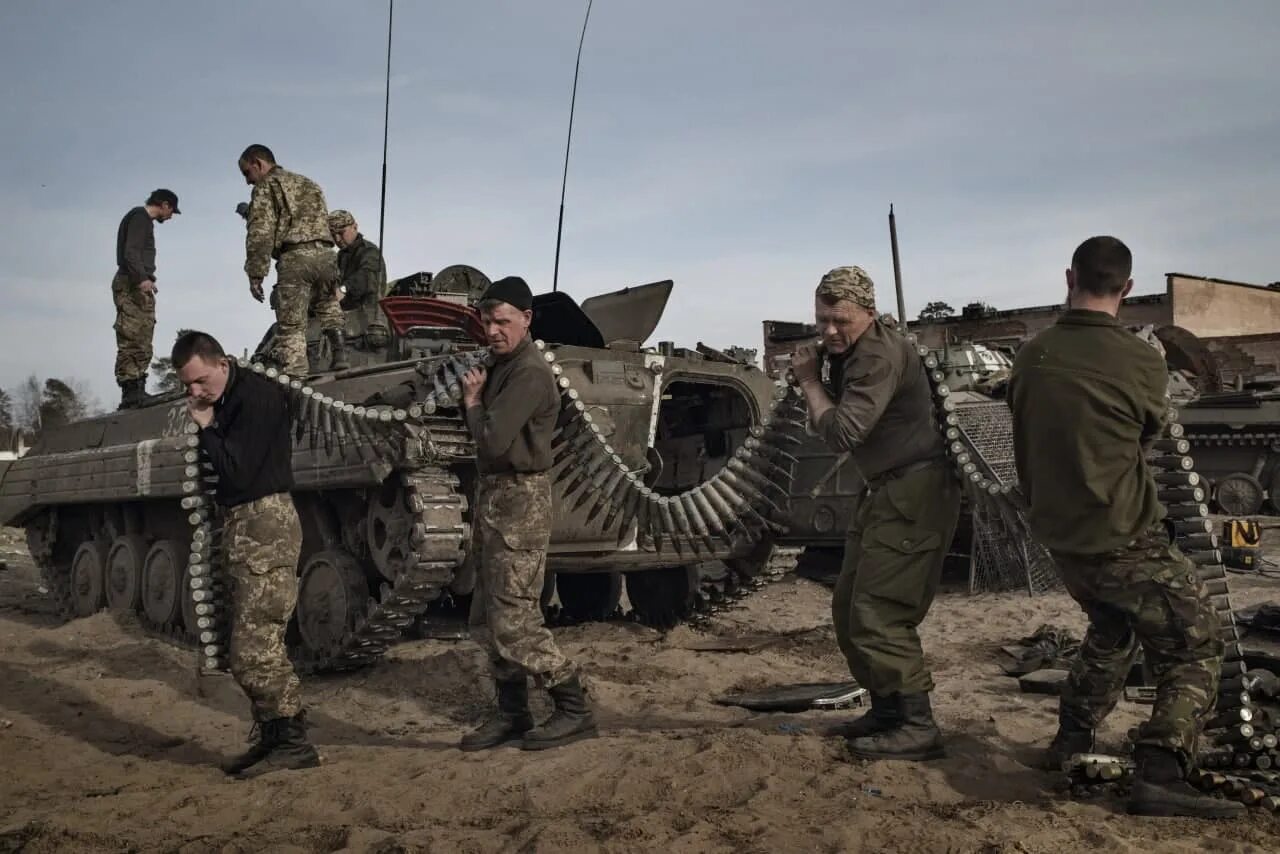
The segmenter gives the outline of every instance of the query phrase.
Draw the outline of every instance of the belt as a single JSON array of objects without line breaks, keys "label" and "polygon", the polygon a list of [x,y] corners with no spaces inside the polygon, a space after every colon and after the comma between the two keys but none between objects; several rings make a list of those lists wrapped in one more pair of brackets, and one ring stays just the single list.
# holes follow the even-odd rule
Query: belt
[{"label": "belt", "polygon": [[333,245],[330,241],[318,240],[304,241],[293,243],[288,243],[282,244],[280,251],[281,255],[285,254],[296,249],[316,247],[323,248],[331,248]]},{"label": "belt", "polygon": [[871,478],[866,481],[866,488],[868,492],[877,490],[889,482],[919,471],[942,466],[946,463],[944,459],[937,457],[908,463],[881,473]]}]

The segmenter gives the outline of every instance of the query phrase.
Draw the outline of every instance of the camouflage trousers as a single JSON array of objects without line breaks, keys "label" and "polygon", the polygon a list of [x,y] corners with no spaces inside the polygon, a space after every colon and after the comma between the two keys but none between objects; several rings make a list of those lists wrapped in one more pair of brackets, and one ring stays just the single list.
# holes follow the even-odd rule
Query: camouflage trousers
[{"label": "camouflage trousers", "polygon": [[127,276],[117,274],[112,281],[112,293],[116,314],[114,326],[117,348],[115,367],[115,377],[118,383],[147,378],[153,355],[153,334],[156,321],[154,296],[143,293],[137,286],[130,283]]},{"label": "camouflage trousers", "polygon": [[1168,539],[1162,524],[1157,524],[1125,547],[1097,555],[1053,554],[1068,591],[1089,617],[1089,626],[1061,699],[1061,715],[1081,726],[1096,728],[1117,703],[1140,645],[1158,686],[1151,719],[1140,727],[1139,741],[1194,756],[1198,734],[1216,702],[1223,647],[1219,634],[1219,622],[1204,584],[1196,578],[1193,565]]},{"label": "camouflage trousers", "polygon": [[960,485],[947,467],[941,464],[908,473],[866,493],[857,507],[847,538],[844,561],[833,595],[832,614],[837,641],[855,680],[874,694],[930,692],[935,685],[925,664],[918,630],[938,590],[943,563],[956,528],[960,507]]},{"label": "camouflage trousers", "polygon": [[546,551],[550,537],[552,511],[550,482],[546,473],[482,475],[478,490],[473,537],[477,574],[469,621],[472,635],[487,653],[492,675],[498,681],[513,681],[532,675],[541,686],[557,685],[572,677],[577,670],[560,651],[545,624],[540,603],[545,575]]},{"label": "camouflage trousers", "polygon": [[339,276],[335,255],[331,249],[318,245],[313,247],[302,247],[284,252],[277,262],[277,281],[275,286],[276,332],[271,354],[273,360],[292,376],[306,376],[309,372],[306,335],[309,312],[318,319],[322,330],[343,330],[345,321],[336,293]]},{"label": "camouflage trousers", "polygon": [[233,589],[229,651],[229,666],[232,674],[251,702],[254,720],[259,722],[296,715],[301,709],[300,683],[286,652],[285,633],[297,601],[297,567],[301,546],[301,524],[289,494],[275,494],[229,509],[224,531],[228,567]]}]

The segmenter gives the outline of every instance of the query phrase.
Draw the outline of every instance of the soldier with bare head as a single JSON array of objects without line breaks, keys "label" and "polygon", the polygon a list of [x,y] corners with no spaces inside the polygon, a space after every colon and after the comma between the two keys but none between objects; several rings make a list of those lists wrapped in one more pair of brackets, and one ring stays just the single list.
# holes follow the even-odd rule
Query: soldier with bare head
[{"label": "soldier with bare head", "polygon": [[[548,472],[552,463],[551,439],[560,405],[553,375],[531,338],[532,294],[524,280],[512,277],[493,282],[479,303],[483,327],[494,359],[493,369],[474,368],[463,377],[465,418],[477,448],[477,467],[480,475],[473,526],[473,550],[478,566],[470,620],[473,633],[487,653],[497,692],[498,715],[461,739],[462,750],[486,749],[517,738],[529,750],[551,748],[598,734],[576,667],[562,654],[544,623],[540,605],[552,519],[552,495]],[[528,678],[549,691],[556,711],[535,729],[529,707]]]},{"label": "soldier with bare head", "polygon": [[238,367],[225,354],[220,344],[206,332],[188,331],[179,337],[172,350],[172,363],[186,390],[188,413],[199,429],[199,444],[218,478],[216,500],[225,516],[223,532],[224,554],[232,583],[230,612],[229,665],[232,674],[250,700],[254,722],[249,751],[223,766],[226,773],[251,778],[271,771],[317,767],[318,755],[306,737],[299,680],[285,650],[285,632],[297,601],[297,570],[302,538],[301,525],[290,494],[294,482],[291,465],[290,410],[285,392],[276,382]]},{"label": "soldier with bare head", "polygon": [[276,259],[277,281],[275,287],[277,330],[270,357],[277,367],[294,376],[304,376],[321,366],[308,366],[306,340],[308,310],[316,316],[332,351],[331,371],[349,368],[345,349],[344,320],[337,296],[338,274],[323,192],[314,181],[276,165],[274,154],[266,146],[254,144],[245,149],[238,161],[239,172],[253,188],[247,214],[246,256],[245,271],[249,279],[251,296],[261,303],[265,298],[263,281],[269,272],[271,259]]},{"label": "soldier with bare head", "polygon": [[[943,441],[934,421],[930,385],[915,347],[894,327],[876,317],[873,282],[861,267],[837,267],[823,276],[815,293],[815,315],[823,349],[803,348],[794,357],[793,370],[804,395],[813,427],[832,450],[848,452],[867,484],[848,531],[844,560],[833,598],[833,619],[837,640],[854,678],[871,693],[871,710],[844,730],[852,753],[860,758],[926,760],[943,755],[943,744],[931,710],[932,677],[924,662],[918,630],[938,590],[943,562],[956,527],[960,506],[960,485],[945,463]],[[824,354],[830,368],[829,385],[823,385],[820,359]]]},{"label": "soldier with bare head", "polygon": [[156,250],[154,236],[154,222],[162,223],[179,213],[177,195],[166,189],[156,189],[143,206],[133,207],[121,220],[117,235],[117,270],[112,282],[112,294],[116,312],[115,329],[117,344],[115,374],[122,391],[121,409],[138,407],[152,400],[145,390],[153,352],[156,292]]}]

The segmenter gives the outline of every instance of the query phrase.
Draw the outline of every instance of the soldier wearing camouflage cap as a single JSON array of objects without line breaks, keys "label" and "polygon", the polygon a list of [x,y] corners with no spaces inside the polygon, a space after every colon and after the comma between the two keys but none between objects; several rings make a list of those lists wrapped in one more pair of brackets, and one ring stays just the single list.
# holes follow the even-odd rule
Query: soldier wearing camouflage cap
[{"label": "soldier wearing camouflage cap", "polygon": [[[867,485],[848,532],[843,566],[833,596],[833,620],[838,642],[854,678],[871,693],[871,710],[843,730],[853,754],[862,758],[924,760],[943,755],[942,737],[933,719],[929,696],[934,684],[926,668],[917,631],[936,594],[944,558],[957,525],[961,488],[945,462],[943,441],[934,421],[930,388],[922,361],[911,343],[896,328],[877,318],[873,282],[862,267],[834,268],[822,277],[815,294],[816,324],[822,339],[821,347],[804,347],[794,356],[793,371],[805,397],[812,425],[832,450],[849,453]],[[829,382],[822,382],[822,361],[829,369]]]},{"label": "soldier wearing camouflage cap", "polygon": [[386,294],[387,278],[385,263],[378,246],[363,236],[353,215],[348,211],[339,209],[330,212],[328,218],[329,232],[339,250],[337,260],[340,276],[340,305],[345,314],[347,343],[358,351],[382,352],[389,342],[389,329],[379,303]]}]

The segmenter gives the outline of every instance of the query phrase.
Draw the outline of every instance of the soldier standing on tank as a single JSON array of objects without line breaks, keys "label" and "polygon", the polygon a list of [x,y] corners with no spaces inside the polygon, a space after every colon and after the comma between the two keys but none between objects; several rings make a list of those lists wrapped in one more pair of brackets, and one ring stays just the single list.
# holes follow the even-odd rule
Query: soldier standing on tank
[{"label": "soldier standing on tank", "polygon": [[216,500],[225,515],[223,539],[227,569],[232,582],[230,614],[229,669],[251,703],[254,724],[249,751],[222,766],[227,773],[249,778],[277,770],[317,767],[318,754],[307,739],[298,678],[286,652],[285,633],[297,600],[297,570],[302,538],[301,525],[290,494],[294,482],[291,466],[290,406],[284,390],[277,383],[232,364],[214,337],[192,330],[179,337],[172,350],[172,362],[186,390],[188,413],[199,428],[199,444],[218,478]]},{"label": "soldier standing on tank", "polygon": [[153,336],[155,324],[156,266],[154,222],[162,223],[179,213],[177,195],[168,189],[156,189],[149,197],[144,205],[132,208],[121,220],[117,235],[117,270],[111,285],[116,314],[114,326],[117,345],[115,376],[122,391],[121,410],[145,405],[153,398],[144,391],[153,353]]},{"label": "soldier standing on tank", "polygon": [[1131,813],[1162,816],[1227,817],[1242,811],[1242,805],[1201,794],[1184,779],[1196,753],[1197,736],[1215,703],[1223,652],[1214,608],[1190,561],[1169,541],[1155,481],[1145,459],[1145,446],[1163,433],[1169,403],[1165,397],[1169,373],[1160,354],[1117,323],[1118,308],[1132,287],[1130,250],[1114,237],[1092,237],[1077,247],[1066,275],[1068,307],[1055,324],[1024,345],[1016,357],[1009,386],[1017,466],[1033,533],[1052,553],[1068,591],[1089,617],[1089,627],[1059,703],[1059,728],[1047,752],[1046,764],[1057,771],[1074,754],[1093,750],[1094,731],[1117,702],[1140,646],[1157,679],[1158,691],[1150,720],[1141,726],[1135,753],[1138,770],[1128,805]]},{"label": "soldier standing on tank", "polygon": [[[495,361],[490,371],[476,367],[463,376],[465,418],[477,448],[478,485],[473,536],[477,575],[470,619],[473,633],[487,653],[497,692],[498,715],[461,739],[461,750],[480,750],[522,737],[521,748],[532,750],[551,748],[598,734],[576,667],[562,654],[544,623],[540,602],[552,521],[551,486],[548,471],[552,463],[551,441],[560,405],[553,375],[531,338],[532,294],[523,279],[511,277],[492,283],[479,302],[482,324]],[[528,677],[549,691],[556,710],[542,726],[534,727],[528,699]]]},{"label": "soldier standing on tank", "polygon": [[925,664],[917,629],[936,595],[944,559],[956,527],[960,505],[960,486],[946,464],[942,440],[934,420],[930,388],[923,364],[910,341],[876,316],[873,283],[863,268],[837,267],[822,277],[815,296],[816,323],[830,368],[830,388],[821,382],[820,350],[805,346],[794,356],[793,371],[805,397],[812,425],[833,451],[850,452],[867,485],[848,531],[843,565],[833,596],[833,621],[838,642],[854,678],[871,693],[871,710],[844,730],[851,752],[858,758],[924,760],[943,756],[943,743],[931,711],[930,694],[934,686]]},{"label": "soldier standing on tank", "polygon": [[386,295],[387,279],[385,263],[378,246],[365,238],[360,232],[352,214],[344,210],[330,211],[328,219],[330,233],[339,250],[337,261],[340,274],[341,307],[347,316],[348,344],[356,349],[372,352],[382,351],[390,341],[386,320],[378,303]]},{"label": "soldier standing on tank", "polygon": [[331,371],[349,368],[345,350],[344,320],[337,296],[338,273],[328,227],[326,202],[319,186],[310,179],[277,166],[272,151],[263,145],[250,145],[241,155],[237,165],[246,182],[253,186],[247,217],[246,255],[245,270],[249,278],[251,296],[261,303],[265,298],[263,283],[274,257],[277,261],[276,302],[277,330],[271,357],[278,367],[292,375],[303,376],[308,373],[306,338],[308,310],[313,311],[332,350]]}]

